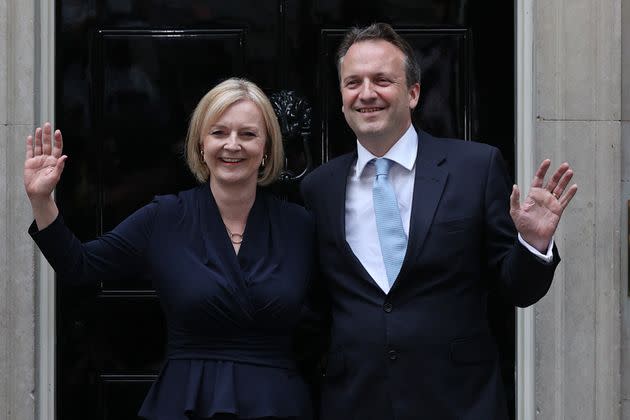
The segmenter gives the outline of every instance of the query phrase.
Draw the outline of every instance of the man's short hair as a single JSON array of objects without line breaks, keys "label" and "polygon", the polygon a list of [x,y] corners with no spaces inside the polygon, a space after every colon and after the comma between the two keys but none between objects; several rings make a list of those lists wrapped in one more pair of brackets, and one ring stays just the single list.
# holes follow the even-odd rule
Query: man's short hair
[{"label": "man's short hair", "polygon": [[366,27],[353,27],[347,32],[337,50],[336,58],[337,70],[340,78],[341,64],[346,53],[353,44],[364,41],[375,40],[383,40],[388,42],[395,46],[403,53],[405,61],[406,78],[407,86],[410,87],[416,83],[420,84],[421,73],[421,69],[415,57],[414,51],[410,44],[397,33],[389,24],[383,23],[374,23]]}]

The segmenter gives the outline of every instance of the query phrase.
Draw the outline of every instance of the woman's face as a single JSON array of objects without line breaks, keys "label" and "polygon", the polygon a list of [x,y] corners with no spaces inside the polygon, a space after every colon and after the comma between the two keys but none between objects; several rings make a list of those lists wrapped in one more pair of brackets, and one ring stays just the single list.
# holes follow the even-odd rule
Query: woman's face
[{"label": "woman's face", "polygon": [[213,124],[209,125],[202,139],[203,158],[210,171],[210,184],[229,186],[239,185],[248,186],[256,185],[260,166],[264,154],[267,137],[263,117],[259,107],[253,102],[249,100],[242,100],[228,107],[225,111]]}]

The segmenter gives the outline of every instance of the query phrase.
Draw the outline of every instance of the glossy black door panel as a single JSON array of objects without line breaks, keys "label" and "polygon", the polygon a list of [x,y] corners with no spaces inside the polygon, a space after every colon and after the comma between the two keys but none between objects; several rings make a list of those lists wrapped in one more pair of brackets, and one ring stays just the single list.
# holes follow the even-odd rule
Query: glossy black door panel
[{"label": "glossy black door panel", "polygon": [[[463,0],[319,1],[275,0],[248,1],[168,0],[56,0],[56,126],[63,130],[65,151],[70,156],[56,196],[67,224],[85,241],[110,229],[157,194],[166,194],[196,185],[185,166],[182,148],[190,116],[199,98],[220,80],[233,75],[251,78],[269,94],[290,91],[301,101],[296,107],[313,111],[306,131],[287,139],[289,175],[297,175],[310,164],[316,166],[355,147],[355,138],[343,119],[333,54],[346,28],[378,21],[389,22],[412,43],[423,69],[420,104],[414,115],[414,124],[437,135],[482,141],[498,146],[511,166],[514,161],[514,67],[513,6],[511,2],[475,3]],[[114,278],[80,288],[69,288],[57,282],[58,419],[133,419],[152,380],[158,372],[165,350],[164,320],[149,277],[143,272],[128,278]],[[493,299],[491,316],[503,352],[507,394],[514,396],[514,349],[513,310]],[[297,182],[288,182],[276,187],[284,196],[297,200]],[[301,148],[306,137],[310,156]]]},{"label": "glossy black door panel", "polygon": [[149,390],[157,375],[145,375],[141,374],[135,375],[102,374],[99,378],[98,393],[98,399],[102,413],[99,418],[105,420],[126,420],[137,419],[136,413],[140,407],[140,403]]},{"label": "glossy black door panel", "polygon": [[[124,418],[134,418],[150,381],[161,367],[166,348],[165,326],[161,309],[155,296],[127,293],[104,293],[99,296],[73,293],[70,297],[65,289],[58,302],[62,305],[58,342],[59,358],[61,366],[58,395],[61,397],[58,418],[68,419],[95,418],[118,418],[105,415],[108,413],[123,413],[126,407],[134,407]],[[115,383],[110,385],[106,378],[116,377]],[[144,378],[139,382],[138,375]]]}]

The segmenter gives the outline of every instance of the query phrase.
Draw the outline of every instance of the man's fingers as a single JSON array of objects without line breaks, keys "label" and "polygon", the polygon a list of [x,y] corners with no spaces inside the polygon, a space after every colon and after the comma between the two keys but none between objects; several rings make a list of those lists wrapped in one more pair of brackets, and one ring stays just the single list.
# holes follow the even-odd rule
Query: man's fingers
[{"label": "man's fingers", "polygon": [[512,194],[511,192],[510,199],[510,210],[512,211],[520,209],[520,191],[517,185],[513,185]]},{"label": "man's fingers", "polygon": [[541,164],[536,172],[532,181],[532,185],[530,186],[535,187],[542,188],[544,179],[545,176],[547,171],[551,164],[551,162],[549,159],[545,159]]},{"label": "man's fingers", "polygon": [[566,163],[562,163],[554,173],[545,187],[549,192],[554,193],[554,191],[558,185],[560,181],[564,175],[569,169],[569,165],[565,162]]},{"label": "man's fingers", "polygon": [[551,191],[554,196],[559,198],[565,191],[566,188],[573,176],[573,172],[571,169],[567,169],[563,174],[562,177],[555,187]]},{"label": "man's fingers", "polygon": [[561,205],[563,210],[566,208],[577,192],[578,189],[577,184],[573,184],[560,198],[559,201]]},{"label": "man's fingers", "polygon": [[63,144],[62,135],[60,130],[56,130],[54,133],[52,155],[57,158],[61,157],[63,148]]}]

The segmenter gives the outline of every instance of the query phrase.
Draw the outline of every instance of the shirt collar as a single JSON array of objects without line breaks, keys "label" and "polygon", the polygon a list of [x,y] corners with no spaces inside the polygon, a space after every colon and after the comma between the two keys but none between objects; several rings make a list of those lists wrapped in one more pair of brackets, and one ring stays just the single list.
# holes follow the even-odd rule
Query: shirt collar
[{"label": "shirt collar", "polygon": [[[392,160],[409,171],[413,169],[416,159],[418,144],[418,136],[412,124],[403,135],[390,149],[383,157]],[[365,167],[370,161],[377,158],[370,152],[357,140],[357,152],[356,173],[359,177],[362,174]]]}]

